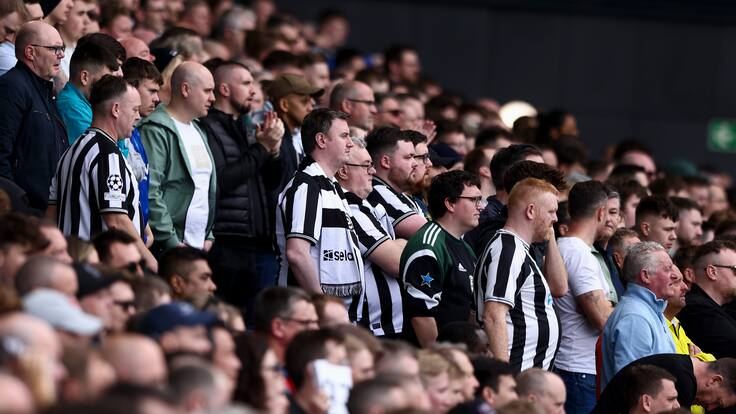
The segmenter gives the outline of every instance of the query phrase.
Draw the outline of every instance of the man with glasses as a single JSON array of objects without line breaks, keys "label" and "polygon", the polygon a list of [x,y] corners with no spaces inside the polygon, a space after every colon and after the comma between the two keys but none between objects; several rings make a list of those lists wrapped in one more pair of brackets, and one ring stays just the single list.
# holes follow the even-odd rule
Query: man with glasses
[{"label": "man with glasses", "polygon": [[406,339],[425,347],[435,342],[439,331],[447,324],[456,321],[469,321],[473,303],[473,276],[476,258],[470,246],[462,240],[462,235],[477,225],[483,201],[477,177],[464,171],[451,171],[438,175],[433,181],[429,191],[429,209],[434,220],[427,223],[409,240],[401,256],[400,272],[404,285],[404,335]]},{"label": "man with glasses", "polygon": [[433,164],[430,158],[430,153],[427,136],[422,133],[415,130],[407,130],[401,132],[410,138],[414,145],[414,157],[417,165],[410,177],[411,184],[410,197],[424,217],[429,221],[430,217],[427,205],[427,192],[431,183],[430,170]]},{"label": "man with glasses", "polygon": [[140,276],[144,275],[145,262],[136,244],[136,240],[127,233],[116,229],[111,229],[97,235],[93,240],[94,246],[103,265],[115,269],[128,271],[132,274]]},{"label": "man with glasses", "polygon": [[256,299],[254,307],[254,329],[256,333],[265,337],[279,361],[283,364],[287,347],[294,337],[301,331],[319,329],[319,322],[316,310],[309,296],[301,289],[290,287],[272,287],[262,291]]},{"label": "man with glasses", "polygon": [[348,114],[348,125],[369,132],[374,128],[374,117],[377,113],[376,104],[373,92],[368,85],[359,81],[346,81],[336,85],[333,89],[330,98],[330,107]]},{"label": "man with glasses", "polygon": [[692,285],[690,292],[685,296],[686,306],[678,313],[678,318],[692,340],[700,346],[703,351],[714,354],[716,358],[731,357],[736,357],[736,349],[733,345],[736,340],[736,320],[728,310],[721,306],[736,299],[736,244],[728,241],[715,240],[704,244],[697,249],[693,260],[695,275],[695,281]]},{"label": "man with glasses", "polygon": [[372,180],[375,170],[369,153],[365,148],[365,140],[353,137],[354,146],[351,150],[350,161],[337,171],[336,177],[344,191],[349,204],[361,251],[364,259],[365,291],[364,315],[369,316],[363,322],[375,335],[381,337],[398,338],[403,329],[403,317],[400,285],[398,281],[400,256],[406,243],[403,239],[396,240],[391,220],[383,206],[370,204],[366,199],[372,190]]},{"label": "man with glasses", "polygon": [[29,200],[29,207],[40,215],[47,207],[50,183],[62,154],[68,147],[65,127],[53,102],[53,78],[59,74],[60,62],[64,55],[64,44],[58,32],[51,26],[43,22],[30,22],[21,27],[16,37],[16,66],[0,78],[0,169],[0,176],[10,178],[27,193]]},{"label": "man with glasses", "polygon": [[377,112],[375,116],[375,126],[378,127],[385,126],[396,127],[400,127],[402,123],[403,110],[401,108],[399,102],[393,94],[377,94],[376,97]]}]

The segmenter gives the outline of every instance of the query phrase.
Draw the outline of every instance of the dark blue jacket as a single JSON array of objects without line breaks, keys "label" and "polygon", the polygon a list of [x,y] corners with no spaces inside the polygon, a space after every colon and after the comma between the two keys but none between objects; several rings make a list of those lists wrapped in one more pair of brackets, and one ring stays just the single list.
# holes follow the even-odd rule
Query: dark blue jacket
[{"label": "dark blue jacket", "polygon": [[0,78],[0,175],[10,179],[27,192],[30,207],[40,213],[46,209],[51,179],[55,172],[59,159],[68,146],[66,130],[54,104],[53,91],[53,83],[37,76],[23,63],[19,61],[17,65]]}]

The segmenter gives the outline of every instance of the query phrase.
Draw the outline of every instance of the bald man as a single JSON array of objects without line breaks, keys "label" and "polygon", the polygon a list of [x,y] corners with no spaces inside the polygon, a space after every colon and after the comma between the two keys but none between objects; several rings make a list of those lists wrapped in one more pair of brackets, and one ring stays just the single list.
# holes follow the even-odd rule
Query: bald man
[{"label": "bald man", "polygon": [[146,336],[135,334],[121,334],[107,339],[101,349],[102,357],[114,368],[118,382],[155,387],[163,385],[167,376],[167,370],[163,352],[157,343]]},{"label": "bald man", "polygon": [[215,164],[207,142],[207,137],[196,118],[205,117],[214,102],[214,80],[212,75],[203,65],[193,62],[185,62],[176,68],[171,77],[171,102],[167,105],[161,104],[138,127],[149,162],[149,221],[155,240],[152,250],[159,253],[177,246],[186,245],[208,251],[214,238],[212,233],[215,209],[216,183]]},{"label": "bald man", "polygon": [[0,78],[0,168],[0,176],[9,178],[26,191],[30,207],[39,215],[46,209],[49,193],[49,186],[59,160],[62,154],[68,147],[65,127],[53,102],[53,86],[52,79],[59,74],[61,61],[64,56],[64,44],[57,30],[43,22],[36,21],[23,24],[16,37],[15,50],[18,61],[15,66]]}]

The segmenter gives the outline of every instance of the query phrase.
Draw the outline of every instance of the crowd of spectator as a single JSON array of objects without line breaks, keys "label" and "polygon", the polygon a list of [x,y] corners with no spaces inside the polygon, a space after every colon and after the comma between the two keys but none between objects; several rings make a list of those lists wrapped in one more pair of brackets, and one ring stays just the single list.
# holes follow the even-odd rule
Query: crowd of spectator
[{"label": "crowd of spectator", "polygon": [[591,157],[573,113],[562,110],[538,111],[526,103],[502,105],[490,98],[470,99],[449,91],[423,73],[419,53],[409,45],[393,45],[378,54],[347,47],[350,22],[339,10],[325,10],[316,22],[302,21],[278,8],[273,0],[66,0],[0,0],[0,414],[63,413],[306,413],[310,414],[455,413],[549,414],[703,412],[736,407],[736,214],[729,200],[733,177],[724,171],[683,160],[656,160],[653,151],[634,138],[611,144],[601,158]]}]

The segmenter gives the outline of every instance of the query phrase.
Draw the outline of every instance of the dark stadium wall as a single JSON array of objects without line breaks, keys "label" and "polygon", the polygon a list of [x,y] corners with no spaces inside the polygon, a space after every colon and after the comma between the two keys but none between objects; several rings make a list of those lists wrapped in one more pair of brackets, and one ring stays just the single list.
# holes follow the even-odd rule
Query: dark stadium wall
[{"label": "dark stadium wall", "polygon": [[[709,10],[688,14],[688,10],[659,15],[656,10],[643,12],[632,5],[631,14],[624,5],[613,11],[603,9],[583,10],[561,7],[554,11],[533,6],[540,2],[522,1],[518,7],[503,7],[504,1],[433,1],[427,2],[278,0],[279,8],[306,20],[315,19],[319,11],[327,7],[336,7],[345,12],[351,22],[349,44],[367,52],[380,51],[395,41],[417,46],[425,72],[447,87],[468,97],[491,96],[503,102],[513,99],[527,100],[542,110],[565,107],[577,116],[583,139],[595,155],[601,155],[605,147],[627,137],[638,137],[651,146],[660,163],[683,156],[697,163],[709,162],[736,174],[735,154],[713,153],[706,146],[707,124],[713,118],[736,118],[736,23],[718,20],[719,14]],[[677,2],[679,7],[687,7],[687,3]]]}]

